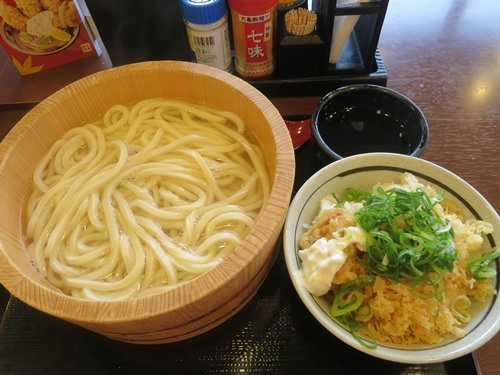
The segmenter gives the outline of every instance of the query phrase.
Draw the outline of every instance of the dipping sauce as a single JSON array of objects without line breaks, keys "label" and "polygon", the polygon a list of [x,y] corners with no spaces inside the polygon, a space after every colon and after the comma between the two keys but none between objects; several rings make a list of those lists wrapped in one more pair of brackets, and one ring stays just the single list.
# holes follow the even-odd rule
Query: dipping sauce
[{"label": "dipping sauce", "polygon": [[343,86],[324,96],[313,112],[311,119],[311,141],[316,146],[318,159],[321,164],[329,163],[352,155],[376,152],[384,152],[401,154],[413,156],[419,156],[423,150],[428,140],[428,124],[421,110],[408,98],[394,90],[381,86],[365,84]]},{"label": "dipping sauce", "polygon": [[410,136],[403,123],[389,114],[381,110],[361,108],[354,107],[347,107],[340,111],[333,113],[329,119],[325,120],[318,124],[320,135],[325,143],[340,156],[345,157],[357,154],[372,152],[390,152],[410,155],[414,147]]}]

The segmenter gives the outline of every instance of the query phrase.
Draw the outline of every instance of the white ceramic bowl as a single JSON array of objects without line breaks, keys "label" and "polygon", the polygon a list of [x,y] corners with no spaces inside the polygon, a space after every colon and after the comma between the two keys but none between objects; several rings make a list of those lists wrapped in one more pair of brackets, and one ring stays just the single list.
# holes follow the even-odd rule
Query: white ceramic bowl
[{"label": "white ceramic bowl", "polygon": [[371,188],[376,182],[390,182],[398,175],[406,171],[415,175],[422,183],[431,185],[444,192],[445,198],[457,204],[466,219],[474,218],[486,221],[493,225],[494,231],[485,241],[485,247],[494,247],[500,245],[500,219],[494,208],[469,184],[448,170],[427,161],[409,156],[383,153],[375,153],[352,156],[330,164],[316,173],[299,189],[290,206],[285,224],[284,235],[284,247],[286,264],[292,281],[300,298],[312,315],[329,331],[345,343],[367,354],[387,360],[404,363],[430,363],[447,361],[470,353],[489,341],[500,330],[500,310],[498,261],[496,262],[497,272],[496,284],[497,296],[473,311],[471,320],[465,327],[466,335],[460,339],[451,339],[437,345],[401,346],[378,343],[376,349],[370,349],[362,345],[352,337],[351,333],[336,322],[328,313],[329,305],[320,299],[312,296],[300,282],[298,273],[301,268],[301,262],[298,256],[298,245],[299,239],[304,230],[303,224],[310,223],[317,214],[321,198],[332,192],[341,193],[346,187]]}]

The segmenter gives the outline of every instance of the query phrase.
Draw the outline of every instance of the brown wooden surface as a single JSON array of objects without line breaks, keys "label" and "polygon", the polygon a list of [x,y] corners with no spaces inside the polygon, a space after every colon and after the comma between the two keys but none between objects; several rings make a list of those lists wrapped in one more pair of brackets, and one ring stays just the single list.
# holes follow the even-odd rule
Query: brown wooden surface
[{"label": "brown wooden surface", "polygon": [[[431,135],[429,144],[422,157],[449,169],[465,179],[484,195],[498,211],[500,207],[500,159],[499,155],[500,125],[500,2],[483,0],[445,0],[441,1],[425,0],[414,1],[402,0],[390,0],[379,46],[388,74],[388,86],[398,90],[406,95],[420,106],[429,122]],[[21,78],[0,50],[0,137],[4,135],[27,110],[9,105],[15,103],[35,103],[64,85],[93,71],[109,67],[109,62],[104,59],[86,60],[35,75]],[[500,334],[476,352],[482,374],[495,375],[499,373],[500,357],[497,353],[500,342]],[[275,98],[274,102],[283,115],[311,113],[319,98]]]},{"label": "brown wooden surface", "polygon": [[[11,105],[32,105],[42,100],[60,88],[74,81],[91,73],[111,67],[111,63],[106,53],[99,56],[93,56],[58,67],[42,71],[38,73],[26,76],[21,76],[9,58],[4,49],[0,47],[0,106]],[[0,119],[2,128],[5,127],[2,113]]]}]

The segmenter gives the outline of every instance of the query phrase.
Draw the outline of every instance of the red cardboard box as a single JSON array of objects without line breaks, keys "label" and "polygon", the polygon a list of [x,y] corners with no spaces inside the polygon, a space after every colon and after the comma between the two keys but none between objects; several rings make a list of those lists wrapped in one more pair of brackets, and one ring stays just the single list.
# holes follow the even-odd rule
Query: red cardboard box
[{"label": "red cardboard box", "polygon": [[77,3],[72,0],[0,0],[0,42],[18,70],[23,75],[31,74],[36,72],[98,54],[91,35],[87,29],[85,19]]}]

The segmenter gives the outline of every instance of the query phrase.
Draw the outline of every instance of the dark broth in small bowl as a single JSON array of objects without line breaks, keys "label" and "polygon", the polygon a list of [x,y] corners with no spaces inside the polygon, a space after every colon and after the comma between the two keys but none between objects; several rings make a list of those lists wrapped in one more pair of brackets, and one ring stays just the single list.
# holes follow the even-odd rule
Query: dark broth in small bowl
[{"label": "dark broth in small bowl", "polygon": [[428,124],[420,109],[406,97],[395,91],[382,86],[370,85],[350,85],[335,90],[325,96],[320,102],[313,113],[311,120],[311,127],[312,141],[316,148],[319,161],[324,164],[352,155],[373,152],[388,152],[416,156],[421,154],[428,140]]}]

